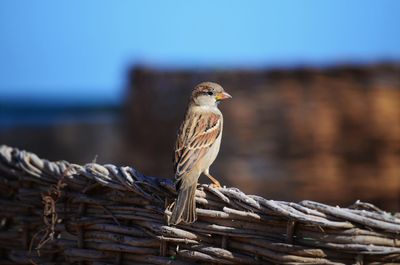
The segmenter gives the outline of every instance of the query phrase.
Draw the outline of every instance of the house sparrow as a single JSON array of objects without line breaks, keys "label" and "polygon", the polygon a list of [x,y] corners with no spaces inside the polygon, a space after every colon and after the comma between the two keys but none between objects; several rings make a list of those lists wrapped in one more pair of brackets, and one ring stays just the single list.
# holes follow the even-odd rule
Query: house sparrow
[{"label": "house sparrow", "polygon": [[208,82],[203,82],[195,87],[190,98],[183,123],[181,125],[178,133],[174,151],[173,162],[176,184],[176,188],[178,191],[178,197],[176,200],[169,223],[177,225],[182,221],[189,223],[193,223],[197,218],[195,204],[195,193],[199,176],[203,173],[212,180],[214,186],[221,187],[219,182],[209,174],[209,168],[216,158],[220,148],[223,125],[223,117],[221,112],[217,107],[220,101],[231,97],[219,84]]}]

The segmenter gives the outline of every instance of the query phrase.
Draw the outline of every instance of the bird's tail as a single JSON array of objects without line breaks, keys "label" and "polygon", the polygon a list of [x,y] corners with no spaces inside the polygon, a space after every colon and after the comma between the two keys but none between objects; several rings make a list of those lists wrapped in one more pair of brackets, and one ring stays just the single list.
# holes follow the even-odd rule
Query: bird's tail
[{"label": "bird's tail", "polygon": [[180,189],[179,192],[178,197],[173,208],[171,217],[168,224],[172,224],[176,225],[183,221],[187,223],[192,223],[196,221],[197,217],[196,213],[195,194],[197,183],[193,183],[195,184],[190,186],[184,189]]}]

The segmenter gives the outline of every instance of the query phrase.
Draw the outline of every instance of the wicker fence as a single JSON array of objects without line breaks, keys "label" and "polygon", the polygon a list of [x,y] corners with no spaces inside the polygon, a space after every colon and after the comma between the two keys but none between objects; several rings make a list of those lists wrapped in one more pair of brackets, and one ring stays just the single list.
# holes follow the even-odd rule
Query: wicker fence
[{"label": "wicker fence", "polygon": [[171,180],[145,176],[130,167],[121,167],[93,163],[82,166],[69,163],[65,161],[53,162],[41,159],[34,154],[6,146],[0,146],[0,264],[7,264],[139,264],[339,264],[367,264],[400,263],[400,218],[366,203],[357,202],[349,208],[334,207],[311,201],[296,203],[268,200],[258,196],[247,195],[235,188],[215,189],[207,185],[200,185],[196,194],[198,221],[190,225],[167,226],[166,219],[170,213],[166,208],[176,195]]}]

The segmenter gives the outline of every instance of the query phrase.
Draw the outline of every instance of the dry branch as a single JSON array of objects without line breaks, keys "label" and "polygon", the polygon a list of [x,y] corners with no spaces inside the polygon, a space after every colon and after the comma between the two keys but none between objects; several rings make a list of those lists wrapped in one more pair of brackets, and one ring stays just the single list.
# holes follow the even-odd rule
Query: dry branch
[{"label": "dry branch", "polygon": [[0,145],[0,263],[9,264],[13,262],[21,264],[64,264],[84,261],[89,264],[186,264],[190,263],[237,264],[335,264],[400,263],[400,219],[395,215],[385,212],[370,204],[359,202],[348,208],[334,207],[311,201],[305,201],[298,203],[268,200],[259,196],[247,195],[235,188],[216,189],[207,185],[200,185],[196,193],[197,211],[199,218],[196,223],[168,226],[165,221],[171,213],[165,206],[172,202],[176,195],[172,180],[145,176],[133,168],[92,163],[82,166],[63,161],[53,162],[38,158],[35,154]]}]

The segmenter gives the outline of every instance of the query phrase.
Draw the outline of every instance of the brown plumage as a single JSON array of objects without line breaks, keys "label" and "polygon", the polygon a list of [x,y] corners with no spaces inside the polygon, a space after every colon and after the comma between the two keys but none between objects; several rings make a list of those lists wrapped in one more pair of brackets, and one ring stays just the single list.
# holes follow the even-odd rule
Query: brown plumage
[{"label": "brown plumage", "polygon": [[173,224],[177,224],[182,221],[189,223],[194,222],[197,218],[195,204],[195,194],[198,178],[203,173],[213,180],[214,184],[218,186],[219,182],[214,179],[209,173],[209,168],[215,159],[218,153],[220,145],[223,125],[223,119],[222,114],[217,107],[218,102],[231,96],[225,92],[221,86],[215,83],[206,82],[200,84],[193,90],[185,116],[184,120],[180,127],[177,138],[174,151],[173,161],[176,184],[176,188],[178,191],[178,197],[175,203],[169,223]]}]

